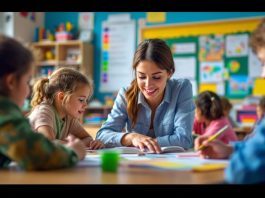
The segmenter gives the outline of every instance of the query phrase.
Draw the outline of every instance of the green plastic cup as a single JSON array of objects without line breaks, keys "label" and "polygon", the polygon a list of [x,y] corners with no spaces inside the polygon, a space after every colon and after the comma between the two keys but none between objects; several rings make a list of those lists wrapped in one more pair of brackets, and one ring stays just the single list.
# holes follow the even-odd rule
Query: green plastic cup
[{"label": "green plastic cup", "polygon": [[118,166],[119,166],[120,154],[118,151],[112,150],[114,151],[102,151],[101,154],[101,166],[103,171],[106,172],[117,172]]}]

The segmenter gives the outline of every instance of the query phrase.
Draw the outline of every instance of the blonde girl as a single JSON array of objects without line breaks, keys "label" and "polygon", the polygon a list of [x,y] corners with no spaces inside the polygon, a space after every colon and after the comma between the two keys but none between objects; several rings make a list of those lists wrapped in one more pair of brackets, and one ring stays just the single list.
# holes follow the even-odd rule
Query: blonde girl
[{"label": "blonde girl", "polygon": [[60,68],[53,73],[49,78],[43,78],[36,82],[33,88],[33,97],[31,103],[33,109],[29,116],[28,116],[33,129],[42,134],[51,140],[59,140],[63,143],[67,142],[66,139],[69,135],[72,135],[82,140],[82,141],[89,149],[96,149],[103,148],[104,144],[99,141],[93,139],[82,126],[79,120],[82,116],[88,104],[88,101],[93,92],[92,84],[88,78],[75,69],[67,68]]}]

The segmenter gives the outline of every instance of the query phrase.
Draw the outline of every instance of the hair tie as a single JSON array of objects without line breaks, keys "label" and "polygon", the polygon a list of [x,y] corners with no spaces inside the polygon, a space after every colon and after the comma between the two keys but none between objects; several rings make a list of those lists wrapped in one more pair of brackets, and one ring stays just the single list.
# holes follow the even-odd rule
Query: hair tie
[{"label": "hair tie", "polygon": [[211,101],[215,101],[213,100],[215,99],[212,95],[211,100]]}]

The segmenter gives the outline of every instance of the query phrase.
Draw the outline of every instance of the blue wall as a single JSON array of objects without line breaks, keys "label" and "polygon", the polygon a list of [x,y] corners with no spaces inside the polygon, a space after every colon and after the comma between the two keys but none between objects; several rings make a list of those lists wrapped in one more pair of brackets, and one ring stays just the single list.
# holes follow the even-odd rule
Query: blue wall
[{"label": "blue wall", "polygon": [[[265,16],[265,12],[167,12],[165,24],[180,23],[191,22],[206,21],[228,19],[233,19],[240,18],[261,16]],[[95,17],[94,38],[93,42],[94,48],[94,76],[95,88],[94,97],[102,101],[103,103],[105,95],[109,95],[112,93],[103,93],[105,94],[99,92],[100,73],[101,41],[101,26],[102,22],[108,19],[108,15],[120,13],[121,12],[95,12]],[[78,26],[78,16],[79,12],[46,12],[45,19],[45,28],[51,29],[55,29],[57,25],[63,22],[69,21],[74,24],[75,28],[79,27]],[[142,18],[146,18],[146,12],[130,12],[131,18],[135,20]],[[153,24],[158,25],[159,23]],[[152,24],[146,24],[149,25],[154,25]]]}]

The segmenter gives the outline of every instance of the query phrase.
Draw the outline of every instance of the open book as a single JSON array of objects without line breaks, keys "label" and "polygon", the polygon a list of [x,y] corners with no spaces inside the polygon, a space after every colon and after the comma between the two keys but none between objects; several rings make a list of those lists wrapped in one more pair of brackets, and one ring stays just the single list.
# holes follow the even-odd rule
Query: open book
[{"label": "open book", "polygon": [[[137,154],[148,153],[152,153],[147,150],[143,152],[138,148],[136,147],[115,147],[113,148],[107,148],[93,151],[89,150],[87,151],[90,152],[96,152],[112,150],[117,151],[123,154]],[[161,147],[162,153],[174,153],[185,152],[185,149],[179,146],[168,146],[166,147]]]}]

